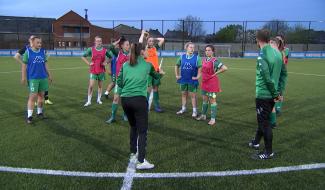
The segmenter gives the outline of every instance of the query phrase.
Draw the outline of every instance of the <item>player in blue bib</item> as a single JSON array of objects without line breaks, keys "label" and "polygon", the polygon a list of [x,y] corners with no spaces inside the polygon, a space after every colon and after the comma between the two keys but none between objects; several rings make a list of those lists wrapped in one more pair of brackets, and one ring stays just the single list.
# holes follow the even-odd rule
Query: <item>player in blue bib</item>
[{"label": "player in blue bib", "polygon": [[186,110],[186,104],[189,93],[191,95],[192,105],[193,110],[192,117],[197,117],[197,91],[199,83],[198,79],[199,79],[201,75],[202,59],[196,54],[194,54],[194,48],[195,48],[194,44],[190,42],[185,45],[186,53],[187,54],[182,55],[177,61],[175,68],[175,73],[177,81],[180,85],[180,87],[182,94],[182,109],[175,114],[179,115],[183,114]]},{"label": "player in blue bib", "polygon": [[52,81],[52,78],[47,67],[47,63],[46,53],[45,49],[41,48],[42,44],[41,38],[34,36],[31,40],[31,47],[27,47],[25,52],[23,56],[22,73],[22,83],[25,84],[26,80],[29,88],[30,93],[28,101],[27,116],[27,122],[28,124],[32,123],[33,116],[34,103],[37,97],[37,116],[40,118],[44,118],[43,111],[44,92],[48,90],[48,81]]}]

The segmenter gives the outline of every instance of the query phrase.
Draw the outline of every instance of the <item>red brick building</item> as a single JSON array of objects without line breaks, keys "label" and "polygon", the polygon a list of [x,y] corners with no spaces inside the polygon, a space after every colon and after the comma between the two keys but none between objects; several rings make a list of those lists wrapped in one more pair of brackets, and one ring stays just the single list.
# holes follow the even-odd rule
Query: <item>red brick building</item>
[{"label": "red brick building", "polygon": [[112,43],[113,38],[119,38],[119,33],[111,29],[101,27],[91,24],[88,20],[71,10],[53,22],[53,27],[54,47],[57,49],[77,49],[89,47],[93,45],[94,37],[97,36],[101,36],[103,39],[103,44],[106,45]]}]

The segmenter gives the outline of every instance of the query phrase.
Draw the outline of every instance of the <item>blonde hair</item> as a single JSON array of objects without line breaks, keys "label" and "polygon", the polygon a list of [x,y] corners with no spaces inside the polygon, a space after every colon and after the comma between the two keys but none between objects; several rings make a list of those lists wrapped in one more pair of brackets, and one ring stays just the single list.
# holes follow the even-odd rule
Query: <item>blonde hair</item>
[{"label": "blonde hair", "polygon": [[185,51],[187,49],[189,45],[196,45],[192,42],[187,42],[184,46]]}]

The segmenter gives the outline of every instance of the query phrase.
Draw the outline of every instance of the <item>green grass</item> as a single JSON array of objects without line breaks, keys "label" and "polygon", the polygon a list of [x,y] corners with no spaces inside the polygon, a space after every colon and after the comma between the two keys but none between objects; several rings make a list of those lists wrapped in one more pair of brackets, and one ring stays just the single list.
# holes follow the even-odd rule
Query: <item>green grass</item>
[{"label": "green grass", "polygon": [[[325,76],[308,76],[296,74],[289,74],[284,106],[282,115],[278,120],[279,129],[274,130],[274,148],[277,158],[267,161],[256,161],[249,158],[256,152],[247,148],[247,142],[253,137],[256,127],[256,118],[254,105],[255,59],[223,59],[229,70],[221,78],[223,92],[218,95],[218,106],[217,127],[209,127],[206,123],[193,121],[189,111],[185,116],[179,117],[175,114],[180,107],[180,92],[173,73],[174,60],[165,58],[164,65],[167,75],[163,78],[160,90],[161,107],[167,112],[162,114],[150,113],[150,125],[148,137],[147,158],[155,164],[156,168],[150,172],[190,172],[252,169],[325,162],[325,130],[324,126],[325,116]],[[5,166],[62,170],[101,172],[125,172],[127,166],[129,153],[128,124],[121,121],[122,107],[118,112],[120,120],[116,124],[109,126],[104,123],[110,113],[111,99],[105,100],[103,105],[96,105],[94,97],[92,107],[83,108],[86,98],[88,78],[88,71],[85,64],[78,58],[50,58],[49,66],[53,71],[54,81],[50,88],[50,99],[56,104],[44,107],[48,119],[43,121],[35,120],[34,126],[27,126],[24,119],[28,92],[26,86],[20,85],[20,72],[4,73],[8,71],[20,71],[20,66],[11,58],[0,57],[0,165]],[[262,189],[324,189],[325,170],[314,170],[252,176],[194,178],[186,179],[134,179],[133,189]],[[123,178],[111,179],[103,179],[80,177],[65,177],[7,173],[1,172],[0,177],[0,189],[119,189],[122,185]],[[311,59],[291,59],[289,65],[289,72],[325,75],[325,60]],[[80,67],[74,70],[64,68]]]}]

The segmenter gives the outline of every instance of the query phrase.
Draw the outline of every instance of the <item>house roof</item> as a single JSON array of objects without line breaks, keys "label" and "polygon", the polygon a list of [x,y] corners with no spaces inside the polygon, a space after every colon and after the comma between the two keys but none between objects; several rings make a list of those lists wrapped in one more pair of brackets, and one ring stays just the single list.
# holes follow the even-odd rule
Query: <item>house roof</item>
[{"label": "house roof", "polygon": [[154,37],[155,38],[161,38],[159,37],[163,38],[164,37],[163,34],[160,33],[158,29],[150,29],[149,32],[150,36]]},{"label": "house roof", "polygon": [[164,36],[166,37],[164,38],[177,39],[182,39],[184,34],[185,39],[189,38],[189,35],[185,32],[177,30],[167,30],[167,31]]},{"label": "house roof", "polygon": [[123,36],[123,34],[136,35],[140,35],[141,33],[141,29],[135,28],[134,26],[130,26],[123,24],[121,24],[119,25],[115,27],[114,26],[114,31],[116,31],[122,34]]}]

